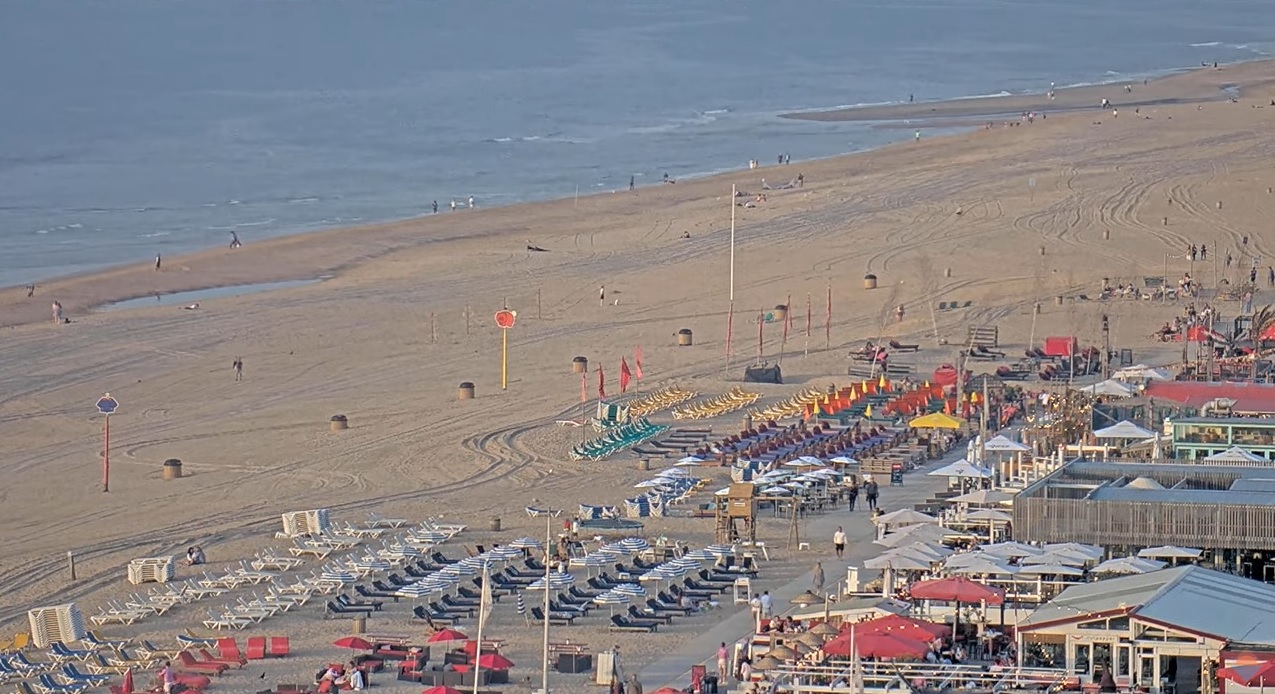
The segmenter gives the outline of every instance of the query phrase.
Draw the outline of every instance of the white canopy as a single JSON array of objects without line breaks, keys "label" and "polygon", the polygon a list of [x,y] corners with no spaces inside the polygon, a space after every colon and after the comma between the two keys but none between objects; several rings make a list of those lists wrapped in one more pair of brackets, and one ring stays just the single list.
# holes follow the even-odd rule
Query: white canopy
[{"label": "white canopy", "polygon": [[1063,550],[1049,551],[1043,554],[1022,559],[1021,565],[1064,565],[1080,567],[1094,560],[1090,557],[1080,553]]},{"label": "white canopy", "polygon": [[1172,375],[1166,369],[1149,367],[1145,364],[1138,364],[1133,366],[1122,368],[1113,373],[1113,378],[1121,380],[1134,381],[1146,380],[1165,381],[1169,381],[1173,379]]},{"label": "white canopy", "polygon": [[1018,571],[1019,575],[1055,575],[1080,576],[1084,574],[1083,569],[1073,566],[1058,564],[1033,564],[1021,567]]},{"label": "white canopy", "polygon": [[987,451],[1002,452],[1027,452],[1033,450],[1025,445],[1014,441],[1003,435],[997,435],[989,440],[984,444],[983,449]]},{"label": "white canopy", "polygon": [[946,499],[950,503],[963,503],[975,505],[987,505],[1008,503],[1013,501],[1015,495],[1008,492],[997,490],[978,490],[953,497]]},{"label": "white canopy", "polygon": [[897,549],[864,561],[864,567],[870,569],[888,569],[915,571],[929,570],[936,561],[932,558],[902,549]]},{"label": "white canopy", "polygon": [[1133,387],[1122,381],[1113,378],[1090,385],[1080,389],[1082,392],[1094,395],[1116,397],[1130,397],[1136,394],[1137,390]]},{"label": "white canopy", "polygon": [[1043,551],[1033,546],[1013,541],[1007,541],[999,543],[984,545],[979,548],[983,552],[994,556],[1006,558],[1016,558],[1037,556],[1043,553]]},{"label": "white canopy", "polygon": [[1104,549],[1098,546],[1072,542],[1066,542],[1064,543],[1052,543],[1044,545],[1044,551],[1048,552],[1065,551],[1084,555],[1095,561],[1101,560],[1105,553]]},{"label": "white canopy", "polygon": [[1265,462],[1266,459],[1250,452],[1238,446],[1234,446],[1224,451],[1204,458],[1205,461],[1212,462]]},{"label": "white canopy", "polygon": [[937,523],[939,518],[911,509],[905,508],[890,512],[872,519],[875,524],[882,525],[909,525],[925,523]]},{"label": "white canopy", "polygon": [[1012,521],[1012,515],[1003,511],[992,509],[979,509],[965,514],[965,519],[970,520],[982,520],[996,522],[1008,522]]},{"label": "white canopy", "polygon": [[1124,420],[1112,426],[1097,430],[1093,432],[1094,438],[1119,439],[1138,439],[1140,440],[1155,437],[1155,432],[1145,429],[1136,425],[1131,422]]},{"label": "white canopy", "polygon": [[1004,563],[1003,558],[995,556],[979,551],[956,553],[944,560],[944,566],[950,569],[960,568],[972,565],[976,565],[983,562]]},{"label": "white canopy", "polygon": [[928,476],[934,476],[968,478],[990,478],[992,475],[991,471],[980,467],[964,459],[963,459],[950,464],[927,473]]},{"label": "white canopy", "polygon": [[893,547],[917,542],[938,543],[949,537],[963,534],[931,524],[917,524],[904,527],[889,533],[874,543],[888,547]]},{"label": "white canopy", "polygon": [[1168,545],[1157,547],[1149,548],[1139,551],[1137,556],[1142,559],[1153,558],[1188,559],[1195,559],[1201,556],[1203,550],[1192,548],[1180,547]]},{"label": "white canopy", "polygon": [[976,561],[962,562],[963,565],[956,567],[949,567],[951,573],[958,575],[1012,575],[1018,572],[1018,568],[986,558]]},{"label": "white canopy", "polygon": [[1102,573],[1109,574],[1140,574],[1164,568],[1165,563],[1157,561],[1132,557],[1122,557],[1106,561],[1093,568],[1090,573],[1098,574]]}]

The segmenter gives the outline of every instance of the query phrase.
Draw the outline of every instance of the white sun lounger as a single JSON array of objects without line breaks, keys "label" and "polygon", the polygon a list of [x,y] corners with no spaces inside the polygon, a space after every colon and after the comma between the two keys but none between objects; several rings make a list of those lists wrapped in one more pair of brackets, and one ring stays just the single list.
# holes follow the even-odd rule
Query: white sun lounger
[{"label": "white sun lounger", "polygon": [[407,523],[407,519],[393,518],[386,517],[374,512],[368,512],[368,518],[367,525],[371,528],[397,528],[401,527]]}]

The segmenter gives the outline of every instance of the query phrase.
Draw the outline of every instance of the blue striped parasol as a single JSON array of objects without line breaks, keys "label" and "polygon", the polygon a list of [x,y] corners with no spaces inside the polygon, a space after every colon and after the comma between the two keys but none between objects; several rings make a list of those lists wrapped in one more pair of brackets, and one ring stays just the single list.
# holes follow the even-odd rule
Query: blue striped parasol
[{"label": "blue striped parasol", "polygon": [[[575,581],[575,577],[571,574],[554,572],[548,576],[549,589],[558,589],[566,587],[570,585]],[[545,578],[539,578],[527,587],[528,590],[543,590],[545,585]]]},{"label": "blue striped parasol", "polygon": [[633,583],[625,583],[619,585],[611,590],[611,592],[632,597],[643,597],[647,595],[645,588],[640,585]]}]

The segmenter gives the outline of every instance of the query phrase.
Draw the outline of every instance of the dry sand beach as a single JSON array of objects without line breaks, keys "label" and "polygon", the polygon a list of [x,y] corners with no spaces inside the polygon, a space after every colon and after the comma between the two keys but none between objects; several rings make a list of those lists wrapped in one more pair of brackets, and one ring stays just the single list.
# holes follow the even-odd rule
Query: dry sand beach
[{"label": "dry sand beach", "polygon": [[[149,263],[42,283],[33,299],[17,288],[0,293],[4,367],[0,372],[0,439],[5,442],[0,508],[5,554],[0,570],[0,623],[13,632],[30,606],[77,600],[89,614],[103,597],[126,592],[122,566],[129,560],[203,544],[213,565],[244,558],[271,543],[280,512],[327,506],[351,521],[370,509],[418,520],[432,515],[482,528],[492,515],[505,519],[505,532],[466,535],[465,542],[489,542],[544,531],[521,510],[530,504],[572,509],[579,503],[620,504],[643,474],[625,458],[603,463],[568,463],[565,453],[580,431],[553,422],[579,413],[580,379],[570,372],[570,358],[580,354],[606,369],[608,392],[616,391],[619,359],[643,347],[646,388],[674,381],[709,395],[727,390],[756,355],[756,313],[791,298],[797,318],[782,361],[787,384],[844,382],[846,347],[883,335],[922,343],[921,368],[948,360],[970,324],[996,324],[1012,353],[1045,334],[1096,335],[1101,314],[1111,315],[1113,344],[1147,356],[1152,331],[1181,308],[1137,301],[1108,305],[1051,299],[1168,271],[1171,282],[1191,268],[1186,246],[1204,243],[1219,261],[1246,237],[1262,268],[1275,262],[1275,244],[1265,228],[1275,210],[1275,111],[1270,62],[1197,70],[1124,91],[1121,84],[1062,92],[1048,107],[1036,96],[862,109],[849,118],[997,120],[992,129],[909,142],[862,154],[553,202],[452,213],[373,227],[331,230],[168,259],[159,273]],[[296,288],[200,302],[198,311],[162,306],[123,311],[94,311],[106,303],[160,293],[322,276],[331,279]],[[729,186],[756,194],[800,174],[805,187],[771,191],[757,208],[738,208],[734,362],[726,369]],[[295,665],[299,677],[334,653],[318,648],[344,632],[310,611],[305,618],[268,626],[293,635],[294,649],[314,656]],[[111,492],[100,491],[101,422],[91,405],[106,390],[123,404],[112,421]],[[632,668],[670,651],[693,632],[623,641]],[[500,336],[491,315],[506,302],[519,313],[509,340],[510,387],[500,390]],[[648,533],[709,541],[709,520],[666,519],[648,524]],[[770,580],[798,575],[817,554],[784,558]],[[996,113],[1044,110],[1049,118],[1010,128]],[[1210,286],[1229,271],[1214,262],[1194,264],[1194,275]],[[185,461],[185,479],[161,481],[161,463],[171,457]],[[824,294],[834,294],[830,348],[823,335]],[[815,328],[804,356],[806,296],[812,297]],[[49,303],[63,303],[71,324],[51,325]],[[786,521],[775,519],[761,529],[774,540],[787,537]],[[459,382],[474,381],[479,398],[457,403]],[[67,550],[78,556],[78,580],[69,581],[63,570]],[[760,387],[769,402],[796,390],[789,385]],[[674,332],[692,328],[696,346],[676,348]],[[778,327],[765,335],[768,359],[780,352]],[[350,430],[330,433],[328,418],[347,414]],[[1080,110],[1106,96],[1121,111]],[[972,302],[969,308],[937,313],[938,301]],[[588,638],[596,651],[614,640],[601,632]],[[863,290],[864,273],[877,274],[881,288]],[[245,361],[242,383],[229,368],[237,356]],[[724,434],[738,424],[734,416],[715,427]],[[1034,303],[1044,311],[1033,327]]]}]

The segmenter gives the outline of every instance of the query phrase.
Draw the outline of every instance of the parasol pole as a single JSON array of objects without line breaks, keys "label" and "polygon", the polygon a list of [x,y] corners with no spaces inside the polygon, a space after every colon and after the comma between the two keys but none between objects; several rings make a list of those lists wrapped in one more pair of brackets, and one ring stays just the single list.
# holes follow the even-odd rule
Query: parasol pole
[{"label": "parasol pole", "polygon": [[730,259],[729,282],[729,299],[733,305],[734,298],[735,276],[735,251],[736,229],[736,206],[735,201],[737,193],[736,185],[732,184],[731,196],[730,203],[731,207],[730,226]]},{"label": "parasol pole", "polygon": [[543,605],[544,615],[542,653],[542,687],[541,694],[549,694],[548,684],[549,672],[549,629],[550,625],[549,612],[550,592],[549,588],[551,560],[550,549],[552,545],[551,534],[552,514],[546,514],[546,540],[545,553],[544,600]]},{"label": "parasol pole", "polygon": [[491,593],[489,563],[484,560],[482,576],[482,589],[478,614],[478,620],[473,672],[474,676],[474,681],[472,694],[478,694],[479,690],[482,648],[484,627],[489,607],[485,597]]}]

